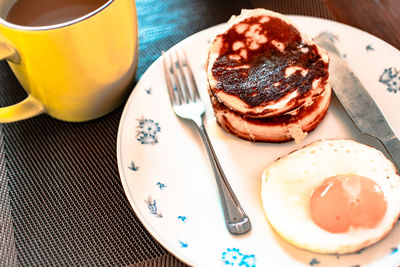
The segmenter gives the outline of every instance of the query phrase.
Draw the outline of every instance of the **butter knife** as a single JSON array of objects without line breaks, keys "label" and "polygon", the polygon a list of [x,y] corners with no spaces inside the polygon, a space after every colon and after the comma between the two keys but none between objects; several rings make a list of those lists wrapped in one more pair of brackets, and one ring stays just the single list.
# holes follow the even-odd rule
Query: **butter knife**
[{"label": "butter knife", "polygon": [[342,57],[341,56],[333,41],[332,35],[328,33],[322,33],[313,39],[328,52],[330,59],[329,71],[330,75],[329,79],[333,90],[338,99],[350,118],[362,133],[377,138],[384,146],[398,170],[400,173],[400,142],[389,125],[381,111],[376,103]]}]

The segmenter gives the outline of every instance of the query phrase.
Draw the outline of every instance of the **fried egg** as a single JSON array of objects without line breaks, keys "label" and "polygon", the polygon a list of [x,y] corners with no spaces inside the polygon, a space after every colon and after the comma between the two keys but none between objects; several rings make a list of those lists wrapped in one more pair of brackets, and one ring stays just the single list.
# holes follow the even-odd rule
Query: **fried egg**
[{"label": "fried egg", "polygon": [[262,174],[262,190],[261,194],[266,217],[270,224],[280,236],[295,246],[315,252],[341,254],[355,252],[380,240],[389,233],[399,217],[400,211],[400,178],[392,162],[387,159],[382,152],[372,147],[364,145],[352,140],[336,139],[318,141],[291,153],[275,161]]}]

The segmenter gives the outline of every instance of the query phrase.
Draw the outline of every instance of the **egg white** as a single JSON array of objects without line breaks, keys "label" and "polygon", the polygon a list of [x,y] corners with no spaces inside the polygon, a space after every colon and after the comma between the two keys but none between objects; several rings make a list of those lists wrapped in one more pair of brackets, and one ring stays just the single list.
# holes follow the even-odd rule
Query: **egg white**
[{"label": "egg white", "polygon": [[[279,159],[266,169],[262,176],[262,190],[261,195],[266,216],[270,224],[275,230],[280,235],[286,240],[296,246],[312,251],[322,253],[335,253],[340,254],[354,252],[374,243],[386,236],[398,219],[400,212],[400,178],[392,162],[387,159],[382,152],[369,146],[364,145],[352,140],[336,139],[318,141]],[[321,228],[312,221],[309,208],[311,195],[314,189],[320,185],[328,177],[347,174],[354,174],[366,177],[372,180],[380,186],[387,204],[386,213],[380,223],[372,229],[360,228],[352,229],[344,233],[331,233]]]}]

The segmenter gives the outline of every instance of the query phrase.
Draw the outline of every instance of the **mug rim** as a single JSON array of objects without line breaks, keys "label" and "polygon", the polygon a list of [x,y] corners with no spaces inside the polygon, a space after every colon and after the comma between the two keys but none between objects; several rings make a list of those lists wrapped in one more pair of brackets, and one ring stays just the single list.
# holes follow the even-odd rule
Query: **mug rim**
[{"label": "mug rim", "polygon": [[101,6],[94,10],[80,17],[65,22],[54,24],[42,26],[25,26],[12,23],[0,17],[0,24],[1,24],[13,29],[28,31],[40,31],[56,29],[65,27],[79,22],[87,19],[93,16],[101,11],[111,4],[111,3],[115,1],[116,0],[109,0]]}]

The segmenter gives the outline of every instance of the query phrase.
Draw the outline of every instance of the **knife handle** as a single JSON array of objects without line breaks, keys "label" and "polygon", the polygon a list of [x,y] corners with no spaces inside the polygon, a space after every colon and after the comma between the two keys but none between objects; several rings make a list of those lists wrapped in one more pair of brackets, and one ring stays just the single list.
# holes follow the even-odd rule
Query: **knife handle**
[{"label": "knife handle", "polygon": [[381,141],[385,147],[390,156],[391,156],[392,160],[397,168],[397,170],[400,174],[400,143],[399,139],[395,136],[392,136],[392,137],[384,139],[381,140]]}]

